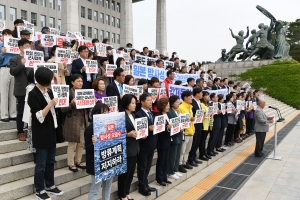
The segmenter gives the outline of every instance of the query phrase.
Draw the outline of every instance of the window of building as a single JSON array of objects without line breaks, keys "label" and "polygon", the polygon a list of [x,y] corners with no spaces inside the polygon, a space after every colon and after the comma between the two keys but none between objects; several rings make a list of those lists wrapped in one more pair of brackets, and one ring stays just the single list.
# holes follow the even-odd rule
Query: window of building
[{"label": "window of building", "polygon": [[100,0],[100,6],[101,4],[104,8],[104,0]]},{"label": "window of building", "polygon": [[58,19],[58,29],[61,30],[61,19]]},{"label": "window of building", "polygon": [[36,4],[37,4],[37,0],[31,0],[31,3]]},{"label": "window of building", "polygon": [[109,8],[109,0],[106,0],[106,8]]},{"label": "window of building", "polygon": [[45,7],[46,7],[46,0],[40,0],[40,6]]},{"label": "window of building", "polygon": [[94,3],[97,4],[98,4],[98,0],[94,0]]},{"label": "window of building", "polygon": [[122,11],[120,9],[120,3],[117,3],[117,12],[118,12]]},{"label": "window of building", "polygon": [[51,17],[49,19],[49,27],[54,28],[55,28],[55,18]]},{"label": "window of building", "polygon": [[88,37],[91,38],[92,38],[92,27],[88,27]]},{"label": "window of building", "polygon": [[12,21],[16,20],[17,17],[16,8],[12,8],[11,6],[10,11],[10,21]]},{"label": "window of building", "polygon": [[104,31],[102,29],[100,32],[100,40],[102,41],[104,38]]},{"label": "window of building", "polygon": [[41,15],[40,17],[41,27],[45,27],[46,25],[46,16],[45,15]]},{"label": "window of building", "polygon": [[110,36],[110,32],[106,31],[106,38],[108,38],[109,40]]},{"label": "window of building", "polygon": [[35,25],[36,27],[37,23],[37,13],[35,13],[31,12],[31,23]]},{"label": "window of building", "polygon": [[115,1],[112,1],[111,5],[111,9],[114,10],[115,10]]},{"label": "window of building", "polygon": [[110,25],[110,16],[108,15],[106,15],[106,24],[109,25]]},{"label": "window of building", "polygon": [[98,11],[94,11],[94,19],[97,23],[98,21]]},{"label": "window of building", "polygon": [[21,19],[28,21],[27,20],[27,11],[23,10],[21,10]]},{"label": "window of building", "polygon": [[100,13],[100,22],[104,24],[104,13]]},{"label": "window of building", "polygon": [[112,16],[111,19],[111,25],[115,27],[115,17]]},{"label": "window of building", "polygon": [[117,44],[120,44],[120,34],[117,34]]},{"label": "window of building", "polygon": [[112,33],[111,42],[114,43],[115,43],[115,33]]},{"label": "window of building", "polygon": [[51,9],[55,9],[55,1],[53,0],[49,0],[49,6]]},{"label": "window of building", "polygon": [[120,20],[121,19],[117,18],[117,28],[120,28]]},{"label": "window of building", "polygon": [[81,17],[84,18],[85,18],[85,7],[82,7],[81,5]]},{"label": "window of building", "polygon": [[94,38],[97,38],[98,40],[98,29],[94,28]]},{"label": "window of building", "polygon": [[92,2],[92,0],[87,0],[90,2]]},{"label": "window of building", "polygon": [[58,0],[58,11],[61,11],[61,0]]},{"label": "window of building", "polygon": [[0,19],[6,20],[4,19],[6,19],[5,10],[5,6],[4,5],[0,5]]},{"label": "window of building", "polygon": [[90,9],[88,9],[88,19],[92,20],[92,10]]},{"label": "window of building", "polygon": [[85,25],[81,25],[81,32],[82,36],[85,36]]}]

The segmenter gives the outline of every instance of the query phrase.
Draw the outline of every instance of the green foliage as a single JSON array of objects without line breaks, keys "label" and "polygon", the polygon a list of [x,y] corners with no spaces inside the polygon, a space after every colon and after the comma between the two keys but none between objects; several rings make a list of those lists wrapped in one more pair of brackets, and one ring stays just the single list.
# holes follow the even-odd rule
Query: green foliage
[{"label": "green foliage", "polygon": [[275,98],[281,101],[298,109],[300,109],[300,91],[299,93],[300,85],[300,63],[295,60],[290,61],[276,61],[272,64],[263,66],[259,68],[255,68],[248,71],[239,75],[234,75],[242,80],[246,81],[250,81],[252,82],[251,86],[258,89],[262,88],[266,88],[265,94],[266,93]]},{"label": "green foliage", "polygon": [[289,26],[288,31],[286,35],[286,38],[290,45],[291,45],[290,52],[290,56],[293,56],[291,57],[299,62],[300,62],[300,19],[298,19],[294,22],[291,22]]}]

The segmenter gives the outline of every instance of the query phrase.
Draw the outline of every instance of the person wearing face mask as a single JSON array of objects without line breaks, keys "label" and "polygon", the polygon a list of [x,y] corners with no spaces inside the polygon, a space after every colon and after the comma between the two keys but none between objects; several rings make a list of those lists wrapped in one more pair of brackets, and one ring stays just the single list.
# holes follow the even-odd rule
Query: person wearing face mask
[{"label": "person wearing face mask", "polygon": [[24,26],[24,21],[21,19],[16,19],[14,22],[14,30],[12,31],[12,35],[14,38],[18,38],[18,34],[17,27],[20,26]]},{"label": "person wearing face mask", "polygon": [[[0,74],[1,78],[0,80],[1,108],[1,121],[4,122],[9,122],[11,118],[12,119],[16,119],[16,99],[13,95],[14,85],[15,80],[13,76],[10,73],[10,59],[16,56],[16,54],[8,53],[6,51],[6,47],[4,47],[4,43],[0,43],[0,47],[1,51],[0,56]],[[2,31],[2,37],[12,37],[12,31],[8,29],[6,29]]]},{"label": "person wearing face mask", "polygon": [[26,88],[28,84],[27,77],[31,69],[26,67],[25,66],[26,59],[24,57],[24,50],[26,49],[30,49],[30,41],[26,39],[20,39],[18,42],[18,46],[20,50],[20,54],[17,55],[11,58],[9,62],[10,62],[10,74],[15,77],[14,90],[14,95],[16,98],[18,102],[17,118],[16,120],[17,124],[17,128],[18,138],[21,141],[26,141],[25,135],[23,130],[24,124],[22,120],[23,116],[24,106],[25,102]]}]

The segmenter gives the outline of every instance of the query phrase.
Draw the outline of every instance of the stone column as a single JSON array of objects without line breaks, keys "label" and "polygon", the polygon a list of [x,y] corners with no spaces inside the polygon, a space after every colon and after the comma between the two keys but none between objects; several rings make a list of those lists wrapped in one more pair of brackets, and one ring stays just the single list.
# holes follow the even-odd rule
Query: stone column
[{"label": "stone column", "polygon": [[121,47],[125,47],[127,43],[132,43],[134,48],[133,37],[133,26],[132,7],[132,0],[121,0],[121,10],[120,35],[120,43]]},{"label": "stone column", "polygon": [[81,16],[79,4],[79,0],[62,0],[61,20],[61,32],[63,33],[67,33],[67,31],[76,32],[80,32],[79,19],[80,15]]},{"label": "stone column", "polygon": [[156,49],[158,49],[160,54],[167,50],[167,38],[166,19],[166,0],[157,0],[157,4],[156,29]]}]

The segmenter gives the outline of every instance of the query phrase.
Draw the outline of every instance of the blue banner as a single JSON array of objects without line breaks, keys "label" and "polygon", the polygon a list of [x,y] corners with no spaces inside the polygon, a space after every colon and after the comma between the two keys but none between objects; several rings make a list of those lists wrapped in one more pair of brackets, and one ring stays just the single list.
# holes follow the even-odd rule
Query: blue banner
[{"label": "blue banner", "polygon": [[187,90],[192,91],[193,91],[193,88],[190,87],[177,85],[169,84],[169,95],[170,97],[174,95],[180,96],[179,97],[181,100],[181,93]]},{"label": "blue banner", "polygon": [[125,113],[123,112],[112,112],[114,113],[94,115],[93,118],[93,123],[94,135],[97,140],[94,146],[94,153],[95,175],[95,182],[98,183],[124,173],[127,171],[126,141],[126,137],[125,128],[126,130]]},{"label": "blue banner", "polygon": [[182,84],[187,84],[187,79],[189,78],[193,78],[195,81],[196,83],[196,80],[200,78],[200,75],[198,74],[183,74],[175,73],[175,76],[173,82],[177,81],[178,80],[182,81]]},{"label": "blue banner", "polygon": [[132,66],[132,74],[134,77],[135,78],[142,78],[150,80],[153,77],[157,77],[161,83],[166,77],[166,73],[167,71],[162,68],[160,68],[149,66],[143,65],[138,63],[134,63]]}]

